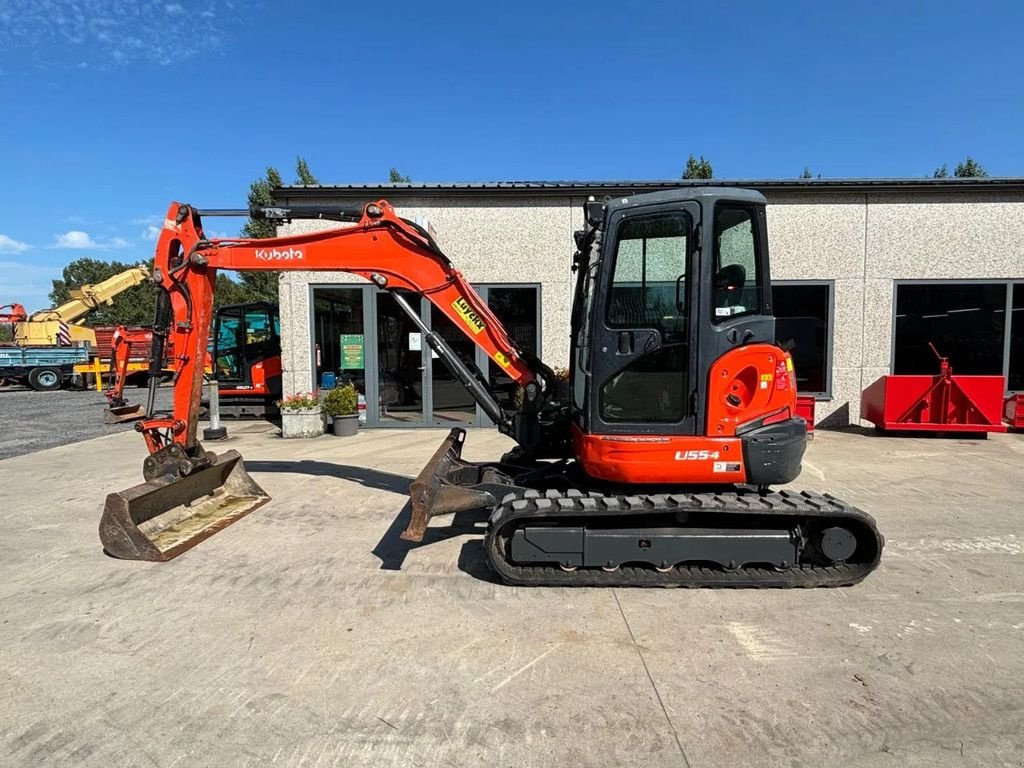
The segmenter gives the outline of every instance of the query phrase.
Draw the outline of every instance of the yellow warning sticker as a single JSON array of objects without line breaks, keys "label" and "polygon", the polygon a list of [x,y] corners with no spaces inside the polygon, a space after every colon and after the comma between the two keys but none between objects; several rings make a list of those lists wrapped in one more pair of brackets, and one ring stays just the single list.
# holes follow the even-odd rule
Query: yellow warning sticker
[{"label": "yellow warning sticker", "polygon": [[773,375],[770,373],[764,373],[760,375],[760,380],[763,381],[771,382],[773,379]]},{"label": "yellow warning sticker", "polygon": [[459,296],[452,304],[453,310],[463,319],[474,335],[479,334],[486,326],[485,322],[463,297]]},{"label": "yellow warning sticker", "polygon": [[787,356],[786,361],[786,367],[787,371],[792,372],[794,368],[792,358]]},{"label": "yellow warning sticker", "polygon": [[493,358],[501,367],[505,368],[509,367],[511,363],[508,357],[500,352],[496,352],[493,357]]}]

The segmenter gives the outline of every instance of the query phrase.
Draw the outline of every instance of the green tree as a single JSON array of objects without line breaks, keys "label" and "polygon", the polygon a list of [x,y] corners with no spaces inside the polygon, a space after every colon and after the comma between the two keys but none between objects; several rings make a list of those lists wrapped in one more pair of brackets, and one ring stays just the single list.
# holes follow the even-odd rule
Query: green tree
[{"label": "green tree", "polygon": [[713,178],[713,171],[711,163],[701,155],[699,159],[690,153],[682,177],[684,179],[709,179]]},{"label": "green tree", "polygon": [[809,167],[805,166],[800,176],[801,179],[808,179],[813,178],[813,174]]},{"label": "green tree", "polygon": [[411,177],[402,175],[396,168],[392,167],[389,171],[389,183],[411,183]]},{"label": "green tree", "polygon": [[[989,175],[985,169],[976,161],[969,156],[956,165],[953,172],[953,176],[957,178],[983,178]],[[950,176],[947,165],[945,163],[933,172],[932,178],[949,178]]]},{"label": "green tree", "polygon": [[299,185],[312,186],[318,186],[320,181],[311,173],[308,164],[304,158],[299,155],[296,159],[296,169],[297,179],[295,183]]},{"label": "green tree", "polygon": [[987,177],[988,173],[982,166],[969,156],[959,163],[958,163],[954,170],[954,176],[958,178],[980,178]]}]

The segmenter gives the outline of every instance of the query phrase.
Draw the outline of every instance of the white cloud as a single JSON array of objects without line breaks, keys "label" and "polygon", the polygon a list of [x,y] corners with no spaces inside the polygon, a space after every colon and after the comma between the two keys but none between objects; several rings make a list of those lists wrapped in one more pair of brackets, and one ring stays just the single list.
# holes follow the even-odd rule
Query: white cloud
[{"label": "white cloud", "polygon": [[86,232],[77,230],[71,230],[63,234],[55,236],[55,243],[54,247],[59,248],[77,249],[98,248],[100,247]]},{"label": "white cloud", "polygon": [[152,224],[147,226],[145,230],[141,233],[140,238],[149,241],[154,241],[158,239],[161,228]]},{"label": "white cloud", "polygon": [[[233,0],[116,0],[75,0],[0,0],[0,51],[10,52],[27,66],[48,70],[55,68],[78,69],[87,71],[149,62],[164,66],[180,63],[184,59],[222,51],[231,32],[241,28],[249,15],[238,13]],[[202,20],[202,34],[168,34],[166,24],[155,23],[154,15],[162,12],[164,21],[187,19]]]},{"label": "white cloud", "polygon": [[0,234],[0,253],[22,253],[30,249],[30,245],[26,243],[16,240],[4,234]]},{"label": "white cloud", "polygon": [[93,239],[87,232],[79,230],[70,230],[62,234],[55,235],[53,248],[64,249],[91,249],[98,250],[127,247],[129,243],[125,238],[115,237],[108,241],[102,242]]}]

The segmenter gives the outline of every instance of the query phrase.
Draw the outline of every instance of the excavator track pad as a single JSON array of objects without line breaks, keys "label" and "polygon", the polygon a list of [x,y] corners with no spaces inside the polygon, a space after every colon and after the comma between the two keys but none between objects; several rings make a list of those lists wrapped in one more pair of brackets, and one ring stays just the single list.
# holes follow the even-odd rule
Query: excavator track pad
[{"label": "excavator track pad", "polygon": [[270,498],[246,471],[240,455],[235,451],[227,451],[205,466],[193,469],[186,474],[174,473],[164,474],[107,497],[99,528],[100,538],[106,552],[116,558],[153,561],[170,560],[268,502]]},{"label": "excavator track pad", "polygon": [[[475,464],[460,458],[465,432],[454,428],[410,487],[412,519],[402,538],[421,542],[431,517],[474,509],[491,514],[484,544],[490,566],[506,583],[523,586],[618,586],[792,588],[849,586],[860,582],[879,565],[884,541],[872,517],[832,496],[806,491],[761,492],[734,488],[699,493],[685,492],[636,495],[565,486],[569,473],[528,472],[496,463]],[[543,484],[554,481],[563,487],[553,489]]]}]

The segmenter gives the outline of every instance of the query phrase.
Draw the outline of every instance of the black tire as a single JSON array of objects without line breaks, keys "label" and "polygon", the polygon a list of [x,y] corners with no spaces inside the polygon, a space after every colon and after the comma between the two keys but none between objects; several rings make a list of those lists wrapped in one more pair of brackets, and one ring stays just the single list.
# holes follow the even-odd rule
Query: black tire
[{"label": "black tire", "polygon": [[63,375],[60,369],[56,367],[39,367],[33,369],[29,372],[28,379],[29,386],[37,391],[52,391],[60,389],[63,379]]}]

